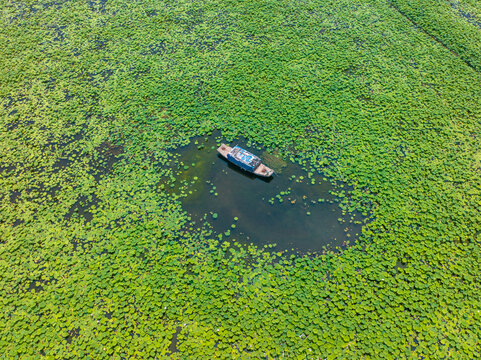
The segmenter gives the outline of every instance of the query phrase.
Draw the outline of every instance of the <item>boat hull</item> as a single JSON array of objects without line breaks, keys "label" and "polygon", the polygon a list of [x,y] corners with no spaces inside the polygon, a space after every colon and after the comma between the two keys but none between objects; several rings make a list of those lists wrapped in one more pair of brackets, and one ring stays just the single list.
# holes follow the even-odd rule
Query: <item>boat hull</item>
[{"label": "boat hull", "polygon": [[230,155],[233,149],[233,148],[225,144],[221,144],[221,146],[217,149],[218,153],[232,163],[238,166],[247,172],[252,173],[258,176],[267,178],[273,175],[274,171],[261,163],[254,169],[250,168],[240,161],[236,161],[236,159]]}]

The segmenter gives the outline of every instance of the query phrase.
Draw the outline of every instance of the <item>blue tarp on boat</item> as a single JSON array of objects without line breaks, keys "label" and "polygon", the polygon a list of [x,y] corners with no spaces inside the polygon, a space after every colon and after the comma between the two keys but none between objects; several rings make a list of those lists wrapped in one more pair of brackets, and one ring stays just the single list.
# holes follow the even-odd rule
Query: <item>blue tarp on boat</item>
[{"label": "blue tarp on boat", "polygon": [[238,146],[236,146],[226,155],[229,160],[245,170],[252,172],[261,164],[261,159],[249,152],[243,149]]}]

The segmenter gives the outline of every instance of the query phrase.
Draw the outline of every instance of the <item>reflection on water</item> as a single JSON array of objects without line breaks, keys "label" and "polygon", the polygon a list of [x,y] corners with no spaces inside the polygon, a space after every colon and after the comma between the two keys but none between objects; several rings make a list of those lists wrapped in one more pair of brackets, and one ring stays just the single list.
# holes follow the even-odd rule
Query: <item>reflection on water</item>
[{"label": "reflection on water", "polygon": [[268,179],[260,178],[243,170],[227,161],[216,152],[219,143],[212,137],[194,139],[190,145],[177,151],[179,155],[179,173],[174,191],[183,194],[182,202],[185,209],[195,221],[207,221],[217,234],[222,234],[222,238],[226,240],[235,239],[240,242],[258,245],[277,244],[276,250],[294,250],[300,252],[321,251],[325,248],[333,249],[344,246],[347,241],[353,242],[361,230],[360,216],[350,214],[343,216],[334,196],[328,192],[334,187],[320,176],[308,177],[307,173],[298,165],[286,162],[279,158],[255,148],[248,148],[243,140],[229,145],[237,144],[260,156],[265,164],[276,171],[275,176]]}]

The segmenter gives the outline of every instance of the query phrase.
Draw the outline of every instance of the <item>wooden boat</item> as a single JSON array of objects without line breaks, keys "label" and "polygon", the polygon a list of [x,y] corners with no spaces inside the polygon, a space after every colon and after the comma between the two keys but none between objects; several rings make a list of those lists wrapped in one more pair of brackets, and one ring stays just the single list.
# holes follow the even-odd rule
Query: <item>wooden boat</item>
[{"label": "wooden boat", "polygon": [[222,144],[217,150],[219,154],[220,154],[232,163],[238,166],[244,170],[262,177],[269,177],[273,175],[274,171],[261,163],[261,159],[249,152],[243,149],[238,146],[230,147],[224,144]]}]

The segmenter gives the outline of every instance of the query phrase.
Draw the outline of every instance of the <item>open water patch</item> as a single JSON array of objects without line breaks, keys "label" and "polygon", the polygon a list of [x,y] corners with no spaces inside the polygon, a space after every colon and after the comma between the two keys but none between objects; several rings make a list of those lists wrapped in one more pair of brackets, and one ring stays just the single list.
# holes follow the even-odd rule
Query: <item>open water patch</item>
[{"label": "open water patch", "polygon": [[270,153],[260,146],[249,147],[244,139],[228,145],[238,145],[261,157],[263,163],[275,170],[275,175],[268,179],[263,179],[245,171],[227,161],[216,152],[222,141],[219,137],[209,136],[193,139],[189,145],[176,150],[177,158],[176,179],[170,191],[180,195],[183,207],[196,223],[209,223],[220,240],[225,241],[235,240],[241,243],[262,246],[276,245],[276,251],[292,250],[302,253],[341,249],[353,242],[360,232],[365,218],[359,213],[350,213],[344,214],[338,203],[339,199],[332,192],[344,184],[333,184],[319,174],[310,176],[301,166],[284,160],[275,153]]}]

